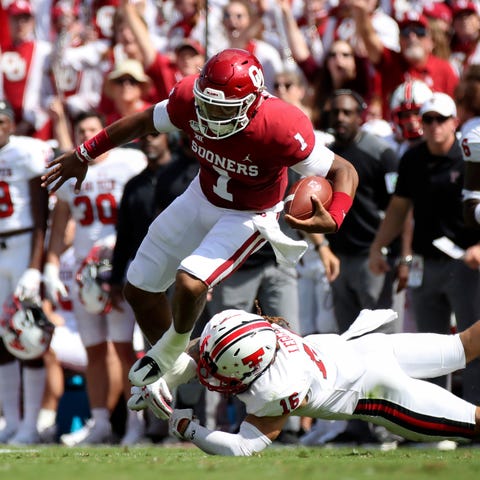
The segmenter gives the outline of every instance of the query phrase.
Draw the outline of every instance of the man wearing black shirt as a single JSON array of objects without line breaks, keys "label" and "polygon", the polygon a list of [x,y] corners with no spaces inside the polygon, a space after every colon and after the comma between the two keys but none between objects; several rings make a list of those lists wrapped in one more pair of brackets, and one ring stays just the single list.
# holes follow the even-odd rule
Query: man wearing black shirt
[{"label": "man wearing black shirt", "polygon": [[155,195],[158,175],[171,161],[172,155],[169,147],[167,134],[154,135],[150,134],[140,140],[140,147],[147,157],[148,163],[144,170],[129,180],[125,186],[120,206],[118,210],[117,225],[117,238],[112,261],[112,272],[110,280],[112,305],[118,309],[123,300],[122,292],[127,266],[134,256],[147,231],[150,224],[157,214]]},{"label": "man wearing black shirt", "polygon": [[379,276],[372,274],[368,267],[368,252],[395,184],[398,164],[398,159],[387,143],[375,136],[361,130],[362,112],[365,107],[362,99],[356,93],[349,90],[336,90],[331,98],[330,107],[330,124],[335,140],[329,147],[334,153],[341,155],[353,164],[359,175],[359,184],[353,204],[340,230],[334,234],[328,235],[331,250],[340,260],[340,274],[332,284],[333,300],[336,319],[341,332],[346,331],[363,308],[371,309],[392,307],[393,289],[390,277],[386,304],[379,303],[385,282],[385,275]]},{"label": "man wearing black shirt", "polygon": [[[409,210],[413,207],[414,215],[412,254],[404,261],[411,264],[410,279],[413,312],[419,332],[449,333],[451,314],[455,314],[458,329],[462,330],[473,324],[480,316],[480,273],[477,267],[469,264],[469,259],[480,241],[480,232],[465,227],[462,214],[462,191],[465,167],[460,146],[455,135],[457,124],[455,103],[447,94],[435,93],[432,98],[423,105],[420,112],[424,129],[424,141],[408,150],[401,159],[396,189],[387,209],[385,216],[370,250],[369,264],[374,273],[384,273],[388,267],[382,255],[382,247],[386,247],[397,234]],[[475,402],[480,402],[480,362],[476,361],[468,365],[463,374],[463,398]],[[462,257],[455,259],[434,246],[433,241],[442,237],[446,237],[466,252]]]}]

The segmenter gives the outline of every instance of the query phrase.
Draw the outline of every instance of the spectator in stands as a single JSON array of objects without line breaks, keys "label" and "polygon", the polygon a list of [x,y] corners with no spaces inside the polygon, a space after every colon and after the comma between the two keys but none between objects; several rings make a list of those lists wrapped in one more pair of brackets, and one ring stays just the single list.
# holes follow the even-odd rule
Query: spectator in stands
[{"label": "spectator in stands", "polygon": [[151,84],[151,80],[144,72],[142,65],[139,61],[132,59],[127,59],[118,63],[112,71],[108,75],[104,87],[105,94],[112,100],[114,109],[113,111],[106,115],[106,124],[108,125],[122,117],[144,110],[152,104],[144,100],[148,93]]},{"label": "spectator in stands", "polygon": [[399,32],[397,23],[394,19],[378,7],[378,0],[362,0],[354,2],[350,0],[339,0],[338,5],[330,10],[324,33],[322,37],[325,51],[329,49],[334,40],[339,39],[347,41],[354,46],[355,53],[360,56],[366,56],[368,46],[364,45],[363,40],[359,32],[359,25],[355,20],[356,14],[356,10],[359,6],[363,9],[371,24],[374,31],[378,37],[380,42],[384,47],[394,51],[400,51],[398,31]]},{"label": "spectator in stands", "polygon": [[245,0],[231,0],[224,6],[223,13],[223,26],[225,37],[224,48],[239,48],[244,49],[255,55],[263,66],[266,90],[274,91],[274,82],[275,74],[284,70],[284,66],[279,51],[274,47],[259,38],[261,34],[262,25],[261,18],[253,16],[251,3]]},{"label": "spectator in stands", "polygon": [[433,91],[439,91],[452,95],[458,82],[458,78],[453,68],[448,61],[438,58],[432,54],[433,45],[428,26],[428,21],[425,16],[414,12],[409,12],[399,21],[400,31],[400,52],[396,52],[385,47],[374,29],[367,10],[359,1],[355,7],[355,19],[358,32],[366,46],[369,58],[382,77],[382,91],[384,106],[384,116],[389,110],[388,105],[390,96],[395,88],[408,78],[423,80]]},{"label": "spectator in stands", "polygon": [[431,35],[433,44],[432,53],[436,56],[445,60],[450,60],[451,50],[450,45],[452,33],[452,12],[450,6],[442,2],[429,2],[423,9],[423,13],[428,20],[430,33]]},{"label": "spectator in stands", "polygon": [[368,104],[372,96],[374,80],[370,71],[370,64],[367,58],[356,56],[353,46],[348,41],[339,39],[333,41],[326,53],[321,66],[316,62],[299,28],[288,0],[279,0],[282,9],[288,41],[291,49],[293,58],[314,90],[314,112],[312,119],[319,128],[327,128],[321,124],[321,114],[325,106],[325,102],[335,89],[348,88],[354,90],[362,96]]},{"label": "spectator in stands", "polygon": [[450,61],[457,71],[460,77],[465,69],[468,65],[480,63],[480,48],[479,44],[480,34],[480,16],[476,5],[473,1],[459,0],[453,4],[453,36],[451,40],[451,56]]},{"label": "spectator in stands", "polygon": [[176,46],[175,51],[170,54],[163,54],[157,51],[152,37],[142,16],[136,5],[124,0],[122,6],[124,12],[125,20],[133,35],[140,49],[142,55],[141,59],[145,72],[152,80],[155,85],[158,95],[156,101],[166,98],[176,82],[185,76],[196,73],[203,65],[205,61],[205,50],[199,42],[191,39],[184,39],[178,42]]},{"label": "spectator in stands", "polygon": [[35,39],[35,19],[32,8],[29,2],[25,0],[14,0],[9,6],[7,11],[11,38],[11,43],[2,52],[2,69],[0,73],[0,97],[9,100],[15,112],[15,131],[17,135],[30,135],[45,140],[49,139],[51,134],[49,116],[42,101],[53,93],[53,89],[48,76],[48,66],[51,44]]}]

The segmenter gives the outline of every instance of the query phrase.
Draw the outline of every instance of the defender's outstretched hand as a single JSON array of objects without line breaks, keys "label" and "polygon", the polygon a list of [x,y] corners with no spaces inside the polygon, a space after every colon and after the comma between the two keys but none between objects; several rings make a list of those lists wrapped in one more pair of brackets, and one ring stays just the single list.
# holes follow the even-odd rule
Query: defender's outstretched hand
[{"label": "defender's outstretched hand", "polygon": [[87,163],[80,160],[77,156],[75,150],[72,150],[71,152],[63,154],[52,161],[48,166],[49,170],[48,173],[42,176],[42,187],[49,188],[50,192],[55,192],[70,178],[76,178],[75,193],[79,193],[83,181],[86,175],[88,167]]},{"label": "defender's outstretched hand", "polygon": [[315,207],[313,216],[305,220],[300,220],[286,213],[284,217],[286,222],[293,228],[302,230],[311,233],[332,233],[337,231],[337,225],[332,217],[324,207],[316,195],[312,195],[311,199]]}]

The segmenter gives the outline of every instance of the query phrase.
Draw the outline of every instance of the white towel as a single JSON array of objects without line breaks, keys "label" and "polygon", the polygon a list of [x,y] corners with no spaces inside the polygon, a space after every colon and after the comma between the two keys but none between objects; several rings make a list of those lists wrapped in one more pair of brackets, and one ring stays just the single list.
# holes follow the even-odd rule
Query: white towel
[{"label": "white towel", "polygon": [[308,248],[307,242],[303,240],[294,240],[286,235],[280,228],[277,218],[277,213],[271,211],[256,215],[253,219],[253,223],[262,236],[270,243],[274,251],[278,263],[285,266],[294,267]]},{"label": "white towel", "polygon": [[398,318],[398,314],[392,309],[377,309],[375,310],[363,309],[355,320],[350,326],[348,330],[341,335],[345,339],[347,340],[358,337],[364,334],[376,331],[382,331],[382,327]]}]

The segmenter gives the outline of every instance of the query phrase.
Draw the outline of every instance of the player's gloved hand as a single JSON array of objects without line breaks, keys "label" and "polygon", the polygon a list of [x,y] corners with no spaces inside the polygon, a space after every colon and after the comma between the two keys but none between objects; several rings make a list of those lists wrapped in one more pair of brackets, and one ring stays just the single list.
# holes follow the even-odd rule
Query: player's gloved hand
[{"label": "player's gloved hand", "polygon": [[56,305],[58,304],[58,299],[59,295],[62,297],[67,297],[68,293],[64,284],[60,279],[59,272],[59,267],[53,263],[47,262],[44,267],[43,276],[43,280],[45,288],[45,293],[48,298]]},{"label": "player's gloved hand", "polygon": [[169,389],[164,379],[160,378],[152,384],[141,387],[142,396],[146,404],[152,411],[157,418],[165,420],[169,419],[173,411],[171,405],[173,398]]},{"label": "player's gloved hand", "polygon": [[40,296],[39,294],[40,290],[41,274],[39,270],[34,268],[28,268],[21,276],[14,291],[14,295],[21,300],[26,300],[26,299],[34,301],[36,303],[40,303]]},{"label": "player's gloved hand", "polygon": [[131,410],[138,411],[146,409],[148,406],[145,400],[142,395],[142,387],[132,386],[131,391],[131,396],[127,402],[127,407]]},{"label": "player's gloved hand", "polygon": [[172,411],[169,420],[169,434],[173,435],[182,440],[184,439],[184,435],[185,431],[190,423],[193,419],[193,409],[176,409]]}]

